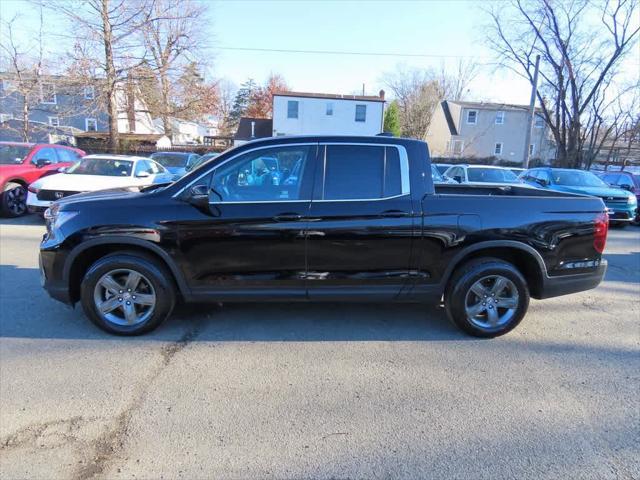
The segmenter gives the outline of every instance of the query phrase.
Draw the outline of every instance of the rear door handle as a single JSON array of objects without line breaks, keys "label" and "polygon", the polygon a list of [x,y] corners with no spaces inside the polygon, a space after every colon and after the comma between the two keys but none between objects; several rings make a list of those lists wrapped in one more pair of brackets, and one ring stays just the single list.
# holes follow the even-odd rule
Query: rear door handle
[{"label": "rear door handle", "polygon": [[382,212],[379,216],[386,218],[396,218],[407,217],[411,215],[407,212],[402,211],[398,210],[387,210],[389,211]]},{"label": "rear door handle", "polygon": [[297,214],[293,213],[285,213],[283,214],[277,215],[273,217],[273,220],[277,222],[288,222],[299,221],[303,218],[302,215]]}]

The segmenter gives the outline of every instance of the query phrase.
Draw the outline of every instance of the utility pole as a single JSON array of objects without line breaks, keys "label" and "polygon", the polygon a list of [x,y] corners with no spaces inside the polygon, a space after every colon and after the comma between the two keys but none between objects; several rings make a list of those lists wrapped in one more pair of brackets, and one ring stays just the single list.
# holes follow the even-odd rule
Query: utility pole
[{"label": "utility pole", "polygon": [[527,169],[529,168],[530,152],[529,146],[531,142],[532,131],[535,114],[535,106],[537,91],[538,75],[539,71],[540,55],[536,55],[535,68],[530,101],[529,116],[525,138],[523,163],[523,167]]}]

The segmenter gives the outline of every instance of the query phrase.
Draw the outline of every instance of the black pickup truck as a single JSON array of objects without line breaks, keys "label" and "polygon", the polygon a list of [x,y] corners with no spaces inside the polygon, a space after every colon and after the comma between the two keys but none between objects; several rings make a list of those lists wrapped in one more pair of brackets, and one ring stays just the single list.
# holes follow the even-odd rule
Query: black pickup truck
[{"label": "black pickup truck", "polygon": [[512,330],[524,317],[531,297],[541,299],[590,289],[600,284],[607,266],[602,258],[609,222],[601,199],[519,186],[433,185],[427,145],[420,141],[383,137],[275,137],[249,143],[214,158],[173,184],[136,191],[107,191],[73,196],[54,203],[46,213],[47,229],[40,248],[41,281],[52,297],[69,304],[80,301],[88,317],[100,327],[115,334],[138,334],[151,330],[169,316],[177,300],[229,302],[310,301],[442,302],[451,321],[469,334],[482,337],[498,336]]}]

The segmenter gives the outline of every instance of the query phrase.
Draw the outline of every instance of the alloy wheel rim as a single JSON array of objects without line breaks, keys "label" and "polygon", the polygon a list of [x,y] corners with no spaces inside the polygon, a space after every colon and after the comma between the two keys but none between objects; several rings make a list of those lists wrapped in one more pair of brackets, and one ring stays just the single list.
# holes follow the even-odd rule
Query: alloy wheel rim
[{"label": "alloy wheel rim", "polygon": [[469,289],[465,298],[465,310],[468,320],[475,326],[484,330],[496,330],[507,324],[514,316],[519,305],[519,293],[513,281],[501,275],[489,275],[477,280]]},{"label": "alloy wheel rim", "polygon": [[143,274],[131,269],[116,269],[104,274],[98,281],[94,289],[94,301],[97,312],[104,320],[117,325],[130,327],[146,322],[154,312],[156,303],[156,293],[151,283]]},{"label": "alloy wheel rim", "polygon": [[26,211],[26,192],[24,188],[20,186],[13,189],[7,191],[5,194],[7,197],[7,206],[12,213],[19,215]]}]

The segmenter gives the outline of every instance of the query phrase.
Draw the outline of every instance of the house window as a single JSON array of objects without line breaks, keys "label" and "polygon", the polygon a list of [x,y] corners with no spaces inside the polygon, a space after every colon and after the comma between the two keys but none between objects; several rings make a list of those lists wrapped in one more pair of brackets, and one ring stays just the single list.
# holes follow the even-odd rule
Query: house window
[{"label": "house window", "polygon": [[505,111],[499,111],[497,113],[496,111],[495,124],[500,125],[504,124]]},{"label": "house window", "polygon": [[85,86],[84,89],[84,98],[90,100],[94,99],[95,97],[95,91],[93,86]]},{"label": "house window", "polygon": [[467,124],[474,124],[474,126],[477,122],[477,118],[478,112],[475,110],[470,110],[468,111],[467,112]]},{"label": "house window", "polygon": [[366,120],[366,105],[356,105],[355,110],[355,121],[358,122],[365,122]]},{"label": "house window", "polygon": [[461,155],[463,151],[463,140],[454,140],[452,144],[452,154],[457,155]]},{"label": "house window", "polygon": [[287,118],[296,119],[298,118],[299,101],[288,101],[287,106]]},{"label": "house window", "polygon": [[542,115],[536,114],[535,117],[535,124],[534,122],[535,128],[543,128],[545,124],[545,123],[544,119]]},{"label": "house window", "polygon": [[55,89],[55,85],[51,84],[41,84],[41,103],[46,104],[57,104],[57,99]]},{"label": "house window", "polygon": [[332,102],[328,102],[326,105],[326,115],[329,116],[333,116],[333,113],[334,105]]},{"label": "house window", "polygon": [[49,116],[48,118],[48,122],[50,126],[58,127],[59,125],[59,118],[56,116]]},{"label": "house window", "polygon": [[97,131],[97,120],[94,118],[85,118],[85,130],[88,132],[93,132]]},{"label": "house window", "polygon": [[529,155],[530,157],[534,155],[535,153],[535,146],[534,144],[530,144],[529,147]]},{"label": "house window", "polygon": [[497,142],[499,143],[495,143],[494,152],[495,155],[501,155],[503,150],[503,143],[501,142]]},{"label": "house window", "polygon": [[5,122],[12,119],[12,114],[8,113],[10,114],[0,114],[0,123]]}]

